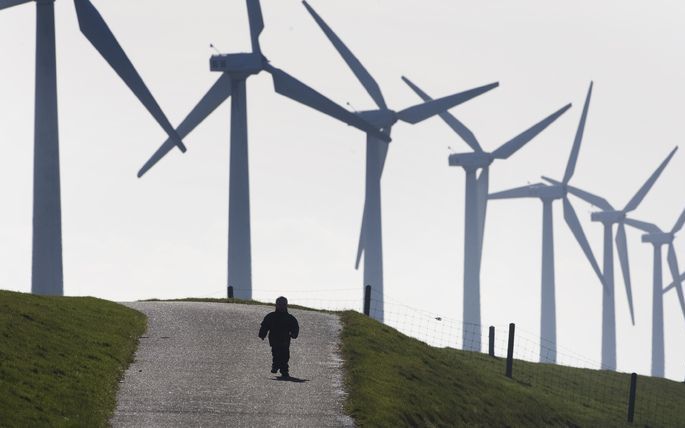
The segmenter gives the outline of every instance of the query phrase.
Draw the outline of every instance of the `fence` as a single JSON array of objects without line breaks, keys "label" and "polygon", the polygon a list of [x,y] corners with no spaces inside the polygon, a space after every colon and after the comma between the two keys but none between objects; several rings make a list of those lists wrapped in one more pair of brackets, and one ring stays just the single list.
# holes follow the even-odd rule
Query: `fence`
[{"label": "fence", "polygon": [[[352,310],[378,318],[382,315],[383,323],[406,335],[417,339],[433,347],[478,350],[474,352],[459,352],[459,358],[474,359],[480,366],[509,377],[520,385],[541,390],[551,398],[576,403],[587,418],[597,415],[615,420],[617,426],[630,422],[642,426],[685,427],[685,384],[662,379],[652,379],[648,382],[641,381],[642,377],[602,370],[601,364],[560,347],[553,348],[551,343],[520,329],[515,329],[515,336],[510,336],[513,325],[483,326],[466,323],[407,305],[387,295],[383,296],[368,287],[325,290],[287,290],[289,303],[324,310]],[[253,290],[253,300],[273,302],[284,290],[260,290]],[[224,297],[227,291],[223,290],[204,297]]]}]

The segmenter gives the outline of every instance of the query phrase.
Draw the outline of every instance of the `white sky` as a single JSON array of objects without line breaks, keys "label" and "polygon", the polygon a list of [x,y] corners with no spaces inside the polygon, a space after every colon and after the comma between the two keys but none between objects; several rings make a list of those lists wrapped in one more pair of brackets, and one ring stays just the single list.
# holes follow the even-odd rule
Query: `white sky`
[{"label": "white sky", "polygon": [[[685,83],[682,79],[685,5],[675,1],[613,1],[597,2],[396,0],[350,1],[312,0],[312,4],[378,80],[390,106],[399,110],[419,100],[399,78],[404,73],[435,98],[498,80],[501,87],[451,111],[475,132],[489,151],[568,102],[575,107],[508,161],[496,161],[491,170],[491,192],[537,181],[542,174],[561,179],[590,79],[596,82],[584,140],[573,183],[606,197],[621,208],[673,146],[683,142],[681,102],[685,97]],[[141,180],[135,172],[164,139],[163,131],[79,32],[73,3],[56,1],[59,107],[61,148],[65,293],[119,300],[223,295],[226,277],[229,103],[224,104],[185,140],[189,150],[184,156],[174,151]],[[330,289],[352,289],[350,297],[361,296],[362,274],[353,268],[363,203],[364,135],[274,93],[266,73],[251,78],[248,85],[254,288],[287,295],[310,289],[309,298],[331,299]],[[382,182],[386,292],[390,298],[455,319],[461,319],[463,245],[464,173],[446,165],[449,151],[469,150],[437,117],[416,126],[397,124]],[[208,71],[209,42],[225,53],[250,49],[244,1],[94,1],[173,124],[178,124],[219,75]],[[5,204],[0,213],[0,289],[30,291],[35,4],[0,11],[0,144],[0,186]],[[517,323],[517,328],[536,334],[539,328],[541,205],[537,200],[493,201],[488,209],[482,276],[482,317],[485,324]],[[338,102],[362,111],[374,105],[298,0],[262,0],[266,28],[260,42],[269,60]],[[594,360],[600,360],[601,294],[598,282],[564,222],[559,202],[555,206],[557,305],[559,345]],[[619,265],[616,260],[618,369],[648,374],[650,358],[652,252],[635,230],[628,230],[637,325],[631,327]],[[685,157],[679,152],[634,216],[670,229],[684,205]],[[685,323],[674,293],[666,296],[666,375],[681,381],[685,375]],[[601,264],[601,225],[588,221],[593,208],[576,200],[577,212]],[[685,246],[676,239],[679,255]],[[665,282],[671,281],[664,264]]]}]

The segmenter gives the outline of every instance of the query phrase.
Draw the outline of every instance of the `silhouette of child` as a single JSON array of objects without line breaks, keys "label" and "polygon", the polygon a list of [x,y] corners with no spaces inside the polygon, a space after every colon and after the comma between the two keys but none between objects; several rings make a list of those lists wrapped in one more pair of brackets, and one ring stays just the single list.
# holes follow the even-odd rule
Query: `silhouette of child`
[{"label": "silhouette of child", "polygon": [[299,326],[295,317],[288,313],[287,308],[288,300],[282,296],[276,299],[275,307],[275,311],[267,314],[262,322],[258,335],[263,341],[268,334],[272,355],[272,364],[271,373],[276,373],[279,369],[283,378],[289,378],[289,368],[288,364],[290,356],[289,348],[291,339],[297,338],[299,333]]}]

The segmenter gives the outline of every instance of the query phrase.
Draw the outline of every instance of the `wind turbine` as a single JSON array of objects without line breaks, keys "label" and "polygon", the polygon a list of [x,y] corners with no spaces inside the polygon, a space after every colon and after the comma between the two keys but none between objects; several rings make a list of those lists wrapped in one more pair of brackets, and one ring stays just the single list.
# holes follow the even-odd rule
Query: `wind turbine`
[{"label": "wind turbine", "polygon": [[[229,190],[228,253],[228,285],[234,288],[236,297],[247,299],[252,298],[251,261],[251,230],[250,221],[247,120],[246,103],[246,79],[263,71],[270,74],[273,80],[275,92],[312,108],[366,132],[383,141],[390,141],[390,137],[357,115],[348,111],[282,70],[272,66],[262,53],[258,39],[264,27],[259,0],[246,0],[251,38],[252,52],[212,55],[210,62],[210,70],[220,72],[221,76],[177,128],[178,134],[184,137],[197,127],[204,119],[229,97],[231,97],[230,163]],[[166,140],[139,171],[138,178],[142,176],[174,147],[174,141]]]},{"label": "wind turbine", "polygon": [[[327,24],[307,2],[303,1],[305,7],[377,105],[378,109],[358,112],[361,117],[389,135],[394,125],[400,120],[410,124],[415,124],[429,118],[498,86],[498,82],[435,100],[424,101],[423,103],[398,111],[393,110],[388,107],[378,84],[357,58]],[[366,150],[365,202],[355,267],[357,270],[363,253],[364,257],[363,277],[363,285],[371,285],[374,291],[383,298],[382,220],[381,215],[381,178],[388,152],[388,144],[367,132]],[[383,322],[383,304],[374,306],[370,316]]]},{"label": "wind turbine", "polygon": [[602,275],[579,222],[574,209],[567,199],[567,191],[566,186],[572,177],[575,169],[586,122],[592,90],[592,82],[590,84],[575,138],[565,171],[563,182],[550,185],[538,183],[490,194],[488,199],[533,198],[541,199],[543,210],[542,253],[541,297],[541,316],[540,333],[541,337],[550,343],[550,349],[540,348],[540,362],[556,363],[556,319],[553,224],[553,201],[563,199],[564,219],[602,282]]},{"label": "wind turbine", "polygon": [[[463,349],[477,351],[481,350],[481,335],[471,333],[472,326],[481,327],[480,306],[480,272],[482,248],[489,182],[489,167],[496,159],[507,159],[546,128],[572,106],[568,104],[502,145],[492,152],[485,152],[472,132],[454,116],[447,112],[440,113],[440,117],[472,148],[473,152],[453,154],[448,157],[449,165],[462,167],[466,172],[465,197],[464,284],[463,315]],[[404,81],[425,101],[432,99],[409,79],[403,77]],[[482,172],[477,176],[479,168]]]},{"label": "wind turbine", "polygon": [[675,249],[673,243],[675,236],[685,224],[685,209],[680,216],[673,227],[669,232],[664,232],[654,224],[629,218],[625,219],[625,223],[647,233],[642,236],[642,242],[649,243],[653,245],[653,264],[652,313],[653,317],[652,328],[652,363],[651,372],[652,376],[664,377],[665,368],[663,296],[669,288],[664,289],[662,280],[662,245],[668,245],[667,259],[669,268],[678,297],[684,317],[685,317],[685,302]]},{"label": "wind turbine", "polygon": [[[629,201],[622,210],[617,210],[605,199],[581,189],[565,184],[566,191],[601,209],[601,211],[592,213],[591,220],[602,223],[604,229],[603,256],[603,270],[604,290],[602,294],[602,367],[609,370],[616,370],[616,327],[614,286],[613,225],[618,224],[615,242],[623,275],[632,323],[635,324],[627,244],[626,242],[625,221],[627,213],[636,209],[654,184],[677,150],[677,146],[668,155]],[[565,185],[547,177],[542,178],[547,181],[556,185]]]},{"label": "wind turbine", "polygon": [[[63,295],[63,285],[60,180],[57,98],[54,0],[36,0],[36,47],[34,145],[32,276],[32,294]],[[168,134],[172,145],[186,151],[182,142],[98,11],[89,0],[74,0],[80,29],[83,34],[126,84]],[[0,0],[0,9],[16,6],[34,0]]]}]

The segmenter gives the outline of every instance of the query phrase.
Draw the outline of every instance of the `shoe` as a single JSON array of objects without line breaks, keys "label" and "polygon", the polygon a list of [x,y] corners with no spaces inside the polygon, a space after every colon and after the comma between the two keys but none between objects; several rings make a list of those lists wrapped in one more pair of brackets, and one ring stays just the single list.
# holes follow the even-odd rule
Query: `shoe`
[{"label": "shoe", "polygon": [[275,373],[274,374],[278,372],[278,368],[274,366],[272,366],[271,371],[271,373]]},{"label": "shoe", "polygon": [[282,371],[281,376],[282,378],[286,378],[286,379],[290,377],[288,372],[283,373]]}]

